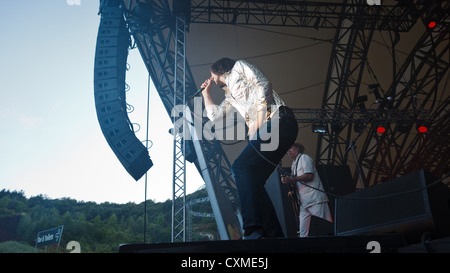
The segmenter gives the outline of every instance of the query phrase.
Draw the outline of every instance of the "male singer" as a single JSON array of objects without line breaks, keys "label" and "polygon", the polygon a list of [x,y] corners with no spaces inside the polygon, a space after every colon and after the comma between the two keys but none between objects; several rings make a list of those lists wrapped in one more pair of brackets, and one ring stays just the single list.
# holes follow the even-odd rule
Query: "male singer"
[{"label": "male singer", "polygon": [[[259,239],[265,237],[282,237],[283,235],[275,213],[274,208],[264,187],[266,181],[272,173],[281,159],[296,139],[298,128],[296,120],[292,112],[272,89],[271,84],[262,71],[252,64],[243,60],[236,61],[229,58],[222,58],[214,63],[210,68],[211,78],[205,81],[201,86],[208,118],[213,121],[223,117],[231,108],[235,108],[245,120],[248,127],[248,144],[234,162],[231,170],[236,183],[241,204],[241,210],[243,221],[244,239]],[[212,82],[221,87],[225,92],[225,98],[220,105],[216,105],[211,98],[210,91]],[[270,141],[262,135],[270,131],[277,144],[273,149],[264,149],[264,145]]]}]

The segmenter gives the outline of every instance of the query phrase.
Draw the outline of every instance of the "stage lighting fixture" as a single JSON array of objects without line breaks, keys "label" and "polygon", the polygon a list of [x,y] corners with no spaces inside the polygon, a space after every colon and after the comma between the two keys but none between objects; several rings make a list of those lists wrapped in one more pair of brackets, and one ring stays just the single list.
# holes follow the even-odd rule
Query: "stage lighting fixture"
[{"label": "stage lighting fixture", "polygon": [[416,126],[419,133],[426,133],[428,131],[429,125],[425,123],[418,123],[417,126]]},{"label": "stage lighting fixture", "polygon": [[326,125],[320,124],[313,124],[312,130],[314,133],[318,133],[323,134],[327,133],[327,129]]},{"label": "stage lighting fixture", "polygon": [[382,134],[386,132],[386,127],[382,124],[378,124],[376,127],[376,129],[377,133]]},{"label": "stage lighting fixture", "polygon": [[342,130],[344,127],[340,121],[332,121],[331,125],[331,129],[335,134],[339,134]]},{"label": "stage lighting fixture", "polygon": [[366,95],[363,96],[360,96],[356,97],[355,101],[355,105],[359,107],[360,110],[365,111],[366,111],[365,101],[366,103],[368,100],[368,96]]},{"label": "stage lighting fixture", "polygon": [[377,130],[377,132],[381,134],[385,132],[386,131],[385,127],[384,127],[380,125],[381,126],[378,126],[376,130]]},{"label": "stage lighting fixture", "polygon": [[422,133],[426,133],[429,129],[430,127],[430,123],[429,121],[419,120],[416,124],[416,128],[418,132],[424,134]]},{"label": "stage lighting fixture", "polygon": [[420,133],[426,133],[428,130],[429,129],[425,126],[422,125],[418,127],[419,134]]},{"label": "stage lighting fixture", "polygon": [[380,86],[380,84],[378,83],[374,84],[369,84],[369,93],[373,93],[377,100],[378,99],[382,99],[382,97],[379,90]]}]

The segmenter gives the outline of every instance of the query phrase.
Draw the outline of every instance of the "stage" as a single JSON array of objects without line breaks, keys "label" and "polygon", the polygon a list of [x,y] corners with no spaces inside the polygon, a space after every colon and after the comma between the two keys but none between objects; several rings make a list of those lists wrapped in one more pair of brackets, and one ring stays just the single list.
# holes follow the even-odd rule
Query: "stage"
[{"label": "stage", "polygon": [[188,253],[193,254],[197,253],[208,254],[235,253],[242,253],[252,254],[265,253],[269,254],[274,253],[365,253],[450,253],[450,237],[435,239],[427,239],[425,236],[423,242],[408,243],[404,236],[400,234],[394,234],[390,235],[369,235],[347,236],[324,236],[301,238],[283,238],[251,240],[198,241],[194,242],[161,243],[141,244],[122,244],[119,248],[119,253]]},{"label": "stage", "polygon": [[[278,238],[274,239],[242,240],[208,241],[190,242],[166,243],[142,244],[124,244],[120,246],[119,253],[366,253],[379,250],[384,253],[398,252],[398,249],[408,246],[405,239],[402,235],[362,235],[360,236],[326,236],[302,238]],[[378,242],[380,248],[374,249],[372,242]]]}]

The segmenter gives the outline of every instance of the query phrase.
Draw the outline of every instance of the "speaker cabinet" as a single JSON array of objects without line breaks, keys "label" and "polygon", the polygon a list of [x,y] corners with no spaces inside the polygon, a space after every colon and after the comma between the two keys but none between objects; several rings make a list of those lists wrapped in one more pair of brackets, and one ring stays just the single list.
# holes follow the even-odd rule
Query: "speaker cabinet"
[{"label": "speaker cabinet", "polygon": [[325,165],[316,165],[316,168],[321,179],[325,191],[328,193],[327,196],[329,200],[329,206],[331,214],[333,219],[335,219],[334,210],[335,212],[335,196],[341,196],[349,194],[355,192],[355,186],[353,182],[351,173],[348,165],[339,166]]},{"label": "speaker cabinet", "polygon": [[333,236],[334,234],[334,224],[328,221],[316,216],[312,215],[311,218],[308,237],[323,236]]},{"label": "speaker cabinet", "polygon": [[[296,215],[292,204],[288,196],[288,190],[286,186],[281,182],[281,176],[280,172],[276,169],[267,181],[265,185],[266,190],[270,198],[275,209],[276,214],[281,227],[285,237],[293,238],[297,237],[298,220]],[[285,169],[290,172],[290,169]]]},{"label": "speaker cabinet", "polygon": [[125,84],[126,66],[130,37],[123,18],[123,14],[121,9],[117,7],[102,6],[100,24],[98,33],[95,57],[94,74],[94,88],[95,104],[98,120],[103,134],[114,153],[124,167],[137,182],[153,165],[146,148],[137,138],[134,133],[131,122],[129,120],[127,112],[125,92]]},{"label": "speaker cabinet", "polygon": [[437,182],[430,174],[421,170],[351,194],[350,194],[336,200],[336,208],[335,235],[344,235],[375,234],[398,233],[404,234],[410,240],[417,240],[426,232],[430,232],[437,237],[450,236],[450,192],[448,187],[441,182]]}]

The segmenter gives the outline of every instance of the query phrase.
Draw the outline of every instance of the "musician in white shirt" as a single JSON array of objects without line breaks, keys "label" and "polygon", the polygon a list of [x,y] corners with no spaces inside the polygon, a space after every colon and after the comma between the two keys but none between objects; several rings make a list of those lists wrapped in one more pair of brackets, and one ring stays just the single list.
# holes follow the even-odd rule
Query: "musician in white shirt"
[{"label": "musician in white shirt", "polygon": [[292,177],[286,176],[282,178],[282,182],[286,184],[296,184],[300,203],[299,210],[299,237],[307,237],[309,233],[309,228],[312,215],[322,218],[332,223],[332,219],[328,204],[328,199],[326,195],[320,178],[314,165],[313,159],[308,155],[303,153],[304,151],[304,145],[295,142],[287,152],[288,156],[294,160],[291,167]]}]

